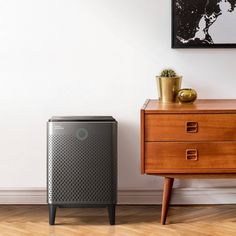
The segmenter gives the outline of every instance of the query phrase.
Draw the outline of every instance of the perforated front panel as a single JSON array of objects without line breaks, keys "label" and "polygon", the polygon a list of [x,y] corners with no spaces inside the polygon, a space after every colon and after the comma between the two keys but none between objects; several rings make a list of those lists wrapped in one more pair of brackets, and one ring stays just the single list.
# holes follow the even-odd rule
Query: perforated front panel
[{"label": "perforated front panel", "polygon": [[[116,202],[116,170],[117,166],[116,161],[116,157],[113,153],[112,124],[89,124],[82,127],[81,138],[78,137],[78,133],[81,129],[81,124],[76,126],[74,123],[74,130],[70,126],[71,134],[66,133],[66,127],[64,127],[65,131],[57,132],[48,135],[48,202],[56,204],[75,204],[111,204]],[[85,136],[84,134],[84,129],[88,132]],[[70,124],[65,125],[69,126]]]}]

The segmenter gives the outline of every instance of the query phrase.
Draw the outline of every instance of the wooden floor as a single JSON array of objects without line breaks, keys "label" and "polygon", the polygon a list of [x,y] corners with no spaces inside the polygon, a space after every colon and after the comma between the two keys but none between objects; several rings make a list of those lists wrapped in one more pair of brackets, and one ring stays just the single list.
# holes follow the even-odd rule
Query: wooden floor
[{"label": "wooden floor", "polygon": [[131,236],[135,235],[150,236],[200,236],[236,236],[236,205],[193,206],[171,206],[169,212],[167,223],[169,225],[161,226],[160,219],[161,206],[117,206],[117,212],[116,225],[111,227],[108,223],[108,218],[106,209],[58,209],[56,221],[56,226],[48,226],[48,215],[47,206],[12,206],[0,205],[0,236],[26,236],[30,235],[41,236],[49,235],[66,236],[74,235],[78,236],[82,235],[89,236]]}]

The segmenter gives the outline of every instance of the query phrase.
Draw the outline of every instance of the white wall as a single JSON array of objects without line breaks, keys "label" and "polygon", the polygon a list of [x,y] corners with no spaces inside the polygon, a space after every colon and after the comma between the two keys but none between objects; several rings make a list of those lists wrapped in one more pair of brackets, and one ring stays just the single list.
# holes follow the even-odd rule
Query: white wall
[{"label": "white wall", "polygon": [[[0,187],[9,188],[46,187],[46,120],[53,115],[113,115],[119,122],[119,187],[123,189],[152,189],[161,188],[161,179],[157,177],[140,176],[139,131],[139,115],[140,109],[146,98],[157,98],[154,76],[164,67],[170,66],[175,68],[183,76],[183,87],[194,87],[199,92],[199,98],[235,98],[236,81],[235,76],[235,66],[236,50],[232,49],[194,50],[175,50],[170,48],[171,30],[170,20],[171,8],[171,0],[43,0],[39,1],[25,0],[0,0],[0,158]],[[233,181],[210,181],[197,180],[176,182],[176,187],[205,187],[234,186]]]}]

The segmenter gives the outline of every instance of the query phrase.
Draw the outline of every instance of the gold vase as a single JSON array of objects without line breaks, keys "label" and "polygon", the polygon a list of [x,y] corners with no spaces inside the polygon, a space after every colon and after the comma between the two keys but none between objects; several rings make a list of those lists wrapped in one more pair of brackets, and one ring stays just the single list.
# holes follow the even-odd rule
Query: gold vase
[{"label": "gold vase", "polygon": [[163,77],[157,76],[156,79],[157,87],[159,95],[159,100],[164,103],[170,103],[177,102],[177,96],[178,92],[180,89],[181,88],[182,76],[170,77]]},{"label": "gold vase", "polygon": [[197,98],[197,93],[194,89],[188,88],[184,88],[180,90],[179,91],[177,97],[178,101],[181,103],[193,103]]}]

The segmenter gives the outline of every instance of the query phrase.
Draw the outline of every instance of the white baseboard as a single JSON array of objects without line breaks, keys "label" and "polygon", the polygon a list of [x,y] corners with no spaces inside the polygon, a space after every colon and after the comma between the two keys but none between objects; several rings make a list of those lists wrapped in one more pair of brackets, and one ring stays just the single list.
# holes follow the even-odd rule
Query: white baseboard
[{"label": "white baseboard", "polygon": [[[236,204],[236,188],[180,188],[178,189],[174,189],[172,195],[171,204],[181,205],[202,204]],[[162,204],[162,190],[120,190],[118,195],[119,203],[122,204]]]},{"label": "white baseboard", "polygon": [[[236,204],[236,188],[180,188],[178,189],[174,189],[172,197],[171,204],[231,204]],[[0,204],[46,204],[46,188],[0,188]],[[118,204],[161,204],[162,200],[162,190],[150,190],[119,189],[118,192]]]},{"label": "white baseboard", "polygon": [[0,204],[46,204],[46,189],[44,188],[0,188]]}]

